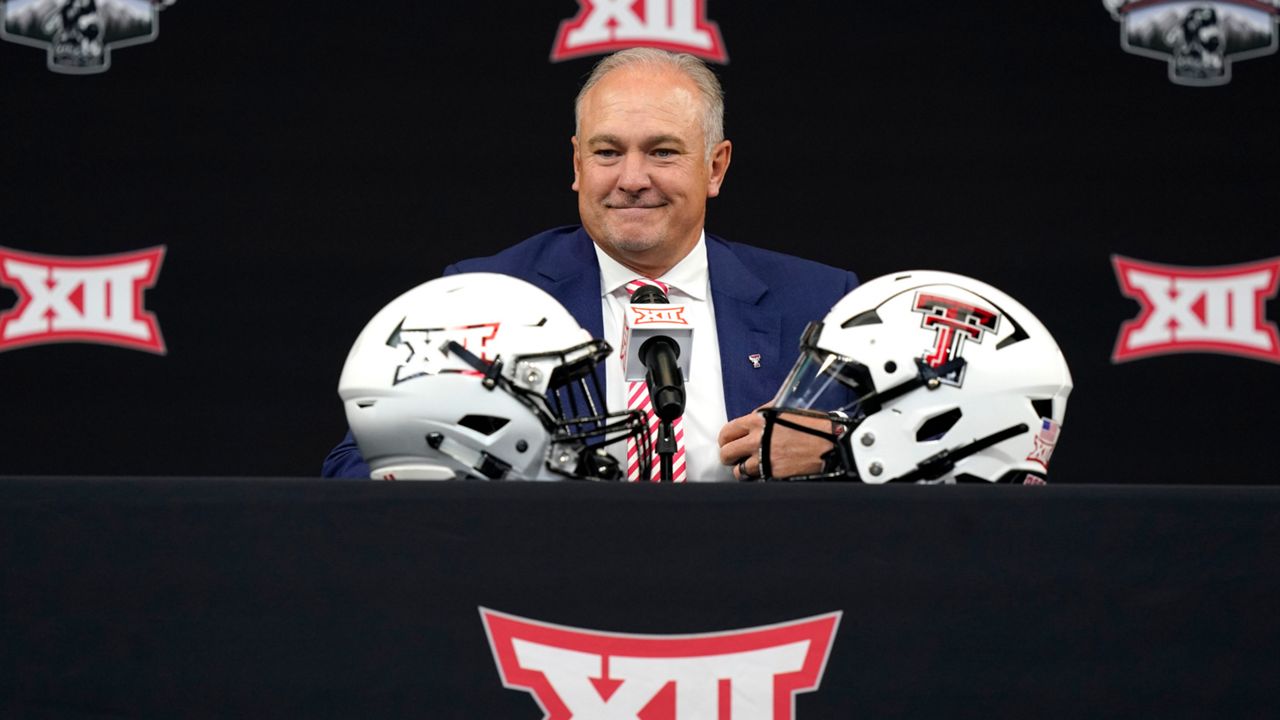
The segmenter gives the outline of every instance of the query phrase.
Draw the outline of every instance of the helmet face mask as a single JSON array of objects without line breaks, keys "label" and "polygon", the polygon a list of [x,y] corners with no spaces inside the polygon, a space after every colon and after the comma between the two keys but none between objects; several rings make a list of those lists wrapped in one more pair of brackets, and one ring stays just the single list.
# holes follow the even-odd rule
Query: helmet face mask
[{"label": "helmet face mask", "polygon": [[[551,437],[546,462],[547,469],[563,477],[608,480],[622,480],[622,469],[606,447],[635,436],[644,458],[648,457],[648,438],[642,414],[634,410],[609,413],[598,398],[606,397],[596,368],[612,352],[608,342],[594,339],[567,349],[513,357],[511,361],[515,368],[510,378],[501,372],[502,359],[476,366],[478,370],[493,375],[495,387],[508,392],[537,416]],[[468,352],[455,343],[449,348],[456,352]]]},{"label": "helmet face mask", "polygon": [[[848,469],[855,468],[851,449],[848,442],[849,432],[862,418],[851,419],[840,413],[825,413],[804,409],[777,407],[766,407],[759,410],[765,421],[761,442],[760,465],[760,477],[748,479],[798,481],[851,480]],[[779,428],[785,428],[826,440],[833,448],[823,455],[824,468],[816,473],[797,475],[780,478],[774,476],[772,451],[773,438]],[[825,420],[830,422],[830,431],[824,431],[800,422],[800,418]]]},{"label": "helmet face mask", "polygon": [[[980,281],[949,273],[918,271],[882,277],[860,286],[835,305],[822,323],[812,323],[802,339],[800,358],[770,407],[761,410],[766,423],[762,444],[762,473],[771,480],[773,437],[778,426],[818,435],[834,444],[821,473],[784,479],[802,480],[841,479],[868,482],[1043,482],[1072,385],[1065,359],[1047,330],[1026,308],[1006,294]],[[833,431],[825,434],[801,427],[787,416],[827,417]]]},{"label": "helmet face mask", "polygon": [[376,479],[555,479],[559,478],[618,479],[623,475],[605,448],[634,435],[642,444],[649,439],[639,412],[608,413],[595,368],[612,350],[606,342],[592,339],[551,295],[520,279],[489,273],[451,275],[418,286],[392,301],[370,320],[350,351],[338,386],[353,434]]}]

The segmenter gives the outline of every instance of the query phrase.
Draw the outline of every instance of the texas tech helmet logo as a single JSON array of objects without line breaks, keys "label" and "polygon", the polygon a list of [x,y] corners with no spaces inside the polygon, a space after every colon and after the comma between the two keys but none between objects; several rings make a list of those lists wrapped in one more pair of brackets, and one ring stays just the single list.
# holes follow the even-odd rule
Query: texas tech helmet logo
[{"label": "texas tech helmet logo", "polygon": [[151,42],[159,36],[159,11],[176,0],[11,0],[0,3],[0,39],[46,49],[48,54],[47,67],[56,73],[87,74],[105,72],[111,65],[111,49]]},{"label": "texas tech helmet logo", "polygon": [[1230,82],[1232,61],[1248,59],[1275,53],[1277,49],[1277,16],[1280,11],[1280,0],[1230,0],[1216,1],[1176,0],[1103,0],[1103,4],[1120,24],[1122,48],[1128,53],[1168,61],[1168,79],[1175,84],[1198,86],[1222,85]]},{"label": "texas tech helmet logo", "polygon": [[[931,367],[937,368],[962,355],[965,342],[981,343],[985,334],[998,331],[1000,316],[995,310],[975,305],[943,296],[936,293],[917,292],[911,310],[923,315],[921,327],[934,333],[934,344],[923,353],[922,360]],[[943,382],[957,387],[963,385],[965,367],[941,378]]]},{"label": "texas tech helmet logo", "polygon": [[143,292],[155,285],[166,247],[160,247],[116,255],[89,257],[66,257],[34,254],[0,247],[0,285],[13,289],[18,295],[17,305],[0,315],[0,351],[38,344],[73,342],[106,344],[164,354],[165,348],[155,316],[143,308]]},{"label": "texas tech helmet logo", "polygon": [[703,0],[579,0],[580,10],[577,16],[560,24],[551,55],[552,62],[588,55],[604,54],[632,47],[645,46],[692,54],[714,62],[727,63],[728,57],[717,24],[707,19]]},{"label": "texas tech helmet logo", "polygon": [[504,687],[530,692],[543,712],[542,720],[791,720],[795,717],[795,694],[818,689],[841,614],[834,613],[763,627],[695,635],[642,635],[610,633],[553,625],[479,608]]},{"label": "texas tech helmet logo", "polygon": [[1280,279],[1280,257],[1248,264],[1212,267],[1185,267],[1156,264],[1115,255],[1112,259],[1121,292],[1139,303],[1141,308],[1138,316],[1122,325],[1111,360],[1116,363],[1165,354],[1193,352],[1228,354],[1280,363],[1280,335],[1275,324],[1266,320],[1266,300],[1276,297]]}]

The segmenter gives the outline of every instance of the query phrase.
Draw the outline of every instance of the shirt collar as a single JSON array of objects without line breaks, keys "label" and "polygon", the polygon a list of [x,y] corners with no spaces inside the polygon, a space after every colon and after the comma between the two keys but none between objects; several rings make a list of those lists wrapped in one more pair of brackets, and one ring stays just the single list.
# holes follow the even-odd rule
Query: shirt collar
[{"label": "shirt collar", "polygon": [[[676,288],[681,293],[695,300],[706,300],[708,288],[708,266],[705,239],[705,231],[702,231],[693,249],[679,262],[665,274],[656,279]],[[600,269],[602,297],[612,294],[639,276],[635,271],[628,268],[615,260],[593,243]]]}]

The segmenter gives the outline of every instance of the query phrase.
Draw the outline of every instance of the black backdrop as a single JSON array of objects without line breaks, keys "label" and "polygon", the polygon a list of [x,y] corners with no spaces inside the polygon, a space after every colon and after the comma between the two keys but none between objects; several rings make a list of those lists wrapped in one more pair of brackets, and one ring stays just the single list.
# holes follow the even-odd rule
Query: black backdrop
[{"label": "black backdrop", "polygon": [[[94,345],[50,345],[0,352],[0,474],[311,475],[346,427],[335,386],[347,349],[367,318],[390,299],[460,258],[493,252],[541,229],[575,221],[570,162],[571,101],[593,57],[552,64],[548,58],[558,24],[578,13],[578,3],[221,3],[181,0],[163,12],[156,41],[115,51],[108,73],[78,77],[50,73],[41,50],[0,42],[0,133],[3,137],[0,246],[54,255],[96,255],[166,245],[169,253],[146,306],[157,315],[169,351],[163,356]],[[1163,63],[1122,52],[1117,23],[1100,3],[708,2],[706,14],[720,26],[731,62],[719,69],[728,97],[727,129],[737,152],[722,196],[710,204],[710,232],[853,269],[865,278],[907,268],[938,268],[974,275],[1011,292],[1039,315],[1059,339],[1077,380],[1053,474],[1057,482],[1265,483],[1278,386],[1275,364],[1232,357],[1182,354],[1113,365],[1109,357],[1121,324],[1140,309],[1120,293],[1110,263],[1111,253],[1176,265],[1218,265],[1272,258],[1280,109],[1280,56],[1237,63],[1230,84],[1213,89],[1170,84]],[[12,305],[16,293],[0,288],[0,310]]]}]

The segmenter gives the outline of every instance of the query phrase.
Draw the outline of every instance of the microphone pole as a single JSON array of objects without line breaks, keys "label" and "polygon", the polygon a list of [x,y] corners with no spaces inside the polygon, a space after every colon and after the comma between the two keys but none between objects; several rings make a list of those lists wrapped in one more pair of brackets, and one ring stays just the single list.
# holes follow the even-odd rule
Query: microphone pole
[{"label": "microphone pole", "polygon": [[[658,437],[655,449],[659,457],[660,473],[659,482],[673,482],[673,461],[677,446],[674,434],[674,421],[683,414],[686,396],[683,384],[683,377],[678,366],[679,346],[673,339],[662,335],[648,338],[640,347],[639,356],[646,369],[646,382],[650,395],[650,401],[659,420]],[[631,297],[631,304],[668,304],[669,300],[659,287],[646,285],[636,290]]]},{"label": "microphone pole", "polygon": [[673,421],[660,417],[656,450],[659,458],[660,472],[660,482],[674,482],[673,475],[673,459],[677,448],[677,444],[674,437],[674,428]]}]

